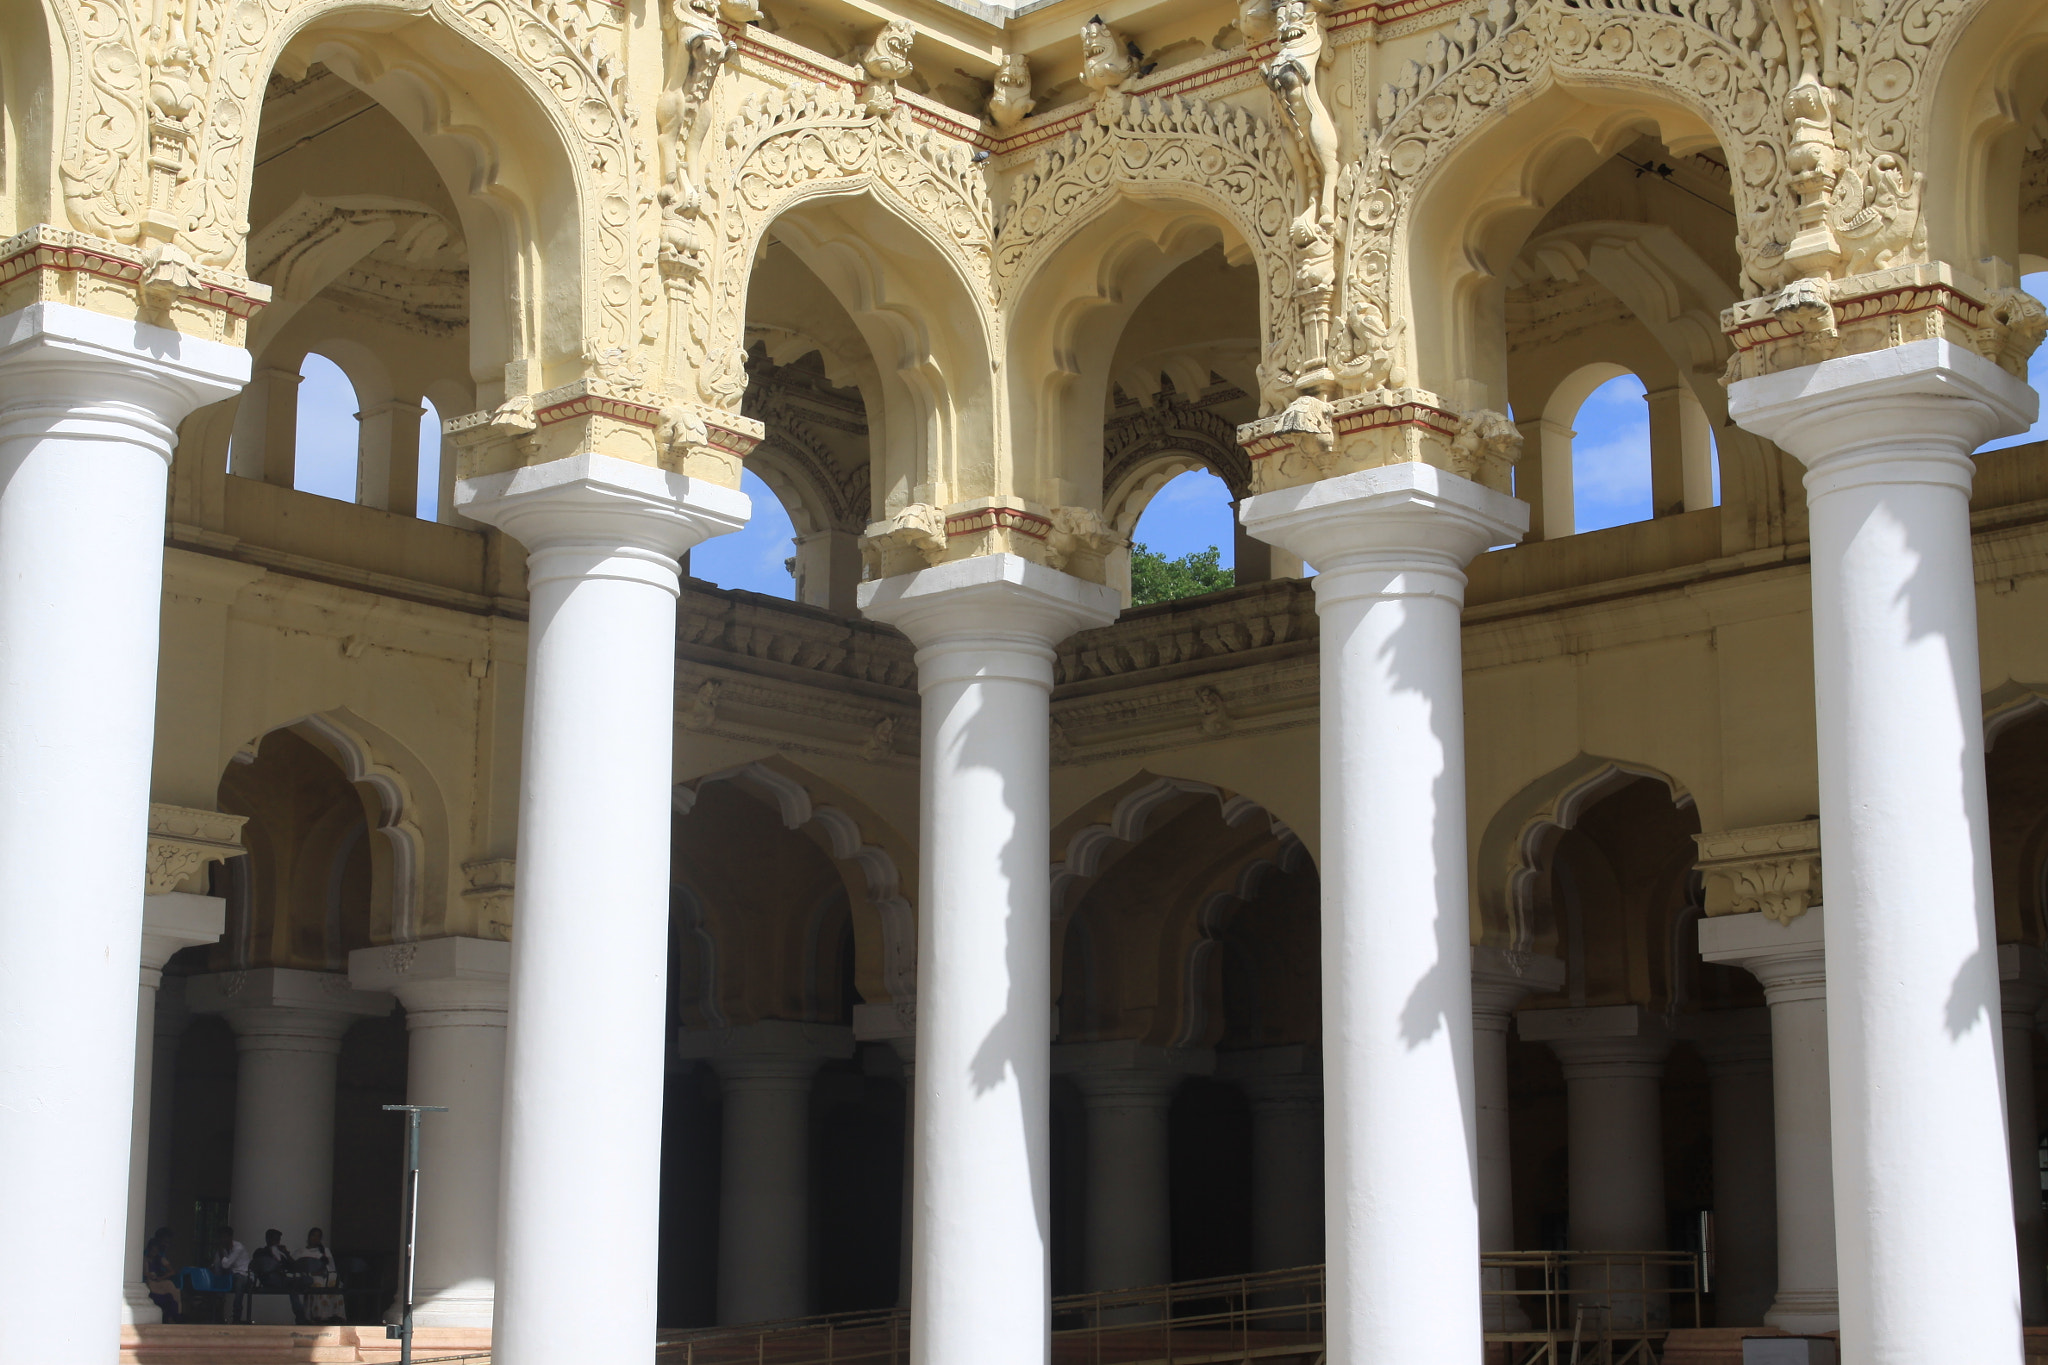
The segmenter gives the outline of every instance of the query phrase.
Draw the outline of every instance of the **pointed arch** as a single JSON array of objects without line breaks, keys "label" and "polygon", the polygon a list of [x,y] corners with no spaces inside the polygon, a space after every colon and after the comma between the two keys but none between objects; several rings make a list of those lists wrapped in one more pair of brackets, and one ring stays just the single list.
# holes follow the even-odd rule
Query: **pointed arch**
[{"label": "pointed arch", "polygon": [[730,767],[675,785],[673,801],[678,812],[687,816],[704,786],[726,782],[772,808],[785,828],[802,834],[819,847],[839,871],[853,909],[857,981],[863,998],[869,1002],[902,1002],[916,998],[917,916],[909,896],[918,876],[913,849],[878,814],[843,789],[781,757],[777,756]]},{"label": "pointed arch", "polygon": [[1478,901],[1479,943],[1511,952],[1553,954],[1557,947],[1558,931],[1539,893],[1547,856],[1561,834],[1575,826],[1582,814],[1603,798],[1636,781],[1648,778],[1664,785],[1681,811],[1695,806],[1693,794],[1681,781],[1660,769],[1630,761],[1583,753],[1524,788],[1495,814],[1478,843],[1474,883]]}]

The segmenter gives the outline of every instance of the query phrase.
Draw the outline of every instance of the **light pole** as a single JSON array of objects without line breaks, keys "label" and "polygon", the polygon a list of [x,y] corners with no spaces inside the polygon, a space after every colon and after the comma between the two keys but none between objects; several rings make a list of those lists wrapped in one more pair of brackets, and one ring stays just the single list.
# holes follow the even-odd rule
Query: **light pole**
[{"label": "light pole", "polygon": [[403,1112],[407,1115],[406,1162],[403,1191],[402,1310],[396,1333],[401,1341],[401,1365],[412,1365],[412,1348],[415,1250],[417,1233],[420,1131],[422,1114],[433,1112],[448,1112],[447,1106],[399,1105],[386,1104],[383,1110]]}]

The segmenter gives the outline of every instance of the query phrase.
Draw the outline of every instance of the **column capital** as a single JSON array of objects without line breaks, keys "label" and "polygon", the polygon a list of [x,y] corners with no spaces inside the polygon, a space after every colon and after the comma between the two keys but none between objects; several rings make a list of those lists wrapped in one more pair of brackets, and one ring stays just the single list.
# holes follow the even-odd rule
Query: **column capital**
[{"label": "column capital", "polygon": [[1763,985],[1767,1002],[1773,1005],[1803,1000],[1825,1001],[1824,908],[1816,904],[1810,911],[1789,922],[1774,921],[1761,911],[1704,918],[1699,922],[1699,947],[1703,960],[1742,967]]},{"label": "column capital", "polygon": [[1806,483],[1811,496],[1870,483],[1946,483],[1967,491],[1974,470],[1969,455],[1986,441],[2028,429],[2038,410],[2038,399],[2026,381],[1963,347],[1943,339],[1926,339],[1740,380],[1729,385],[1730,413],[1739,426],[1772,440],[1808,467]]},{"label": "column capital", "polygon": [[1518,1029],[1524,1041],[1548,1043],[1561,1061],[1566,1079],[1659,1078],[1674,1037],[1660,1019],[1638,1005],[1613,1006],[1523,1011],[1517,1018]]},{"label": "column capital", "polygon": [[1528,504],[1453,473],[1422,463],[1401,463],[1372,468],[1254,496],[1242,504],[1240,517],[1248,533],[1316,565],[1318,602],[1337,596],[1445,596],[1462,603],[1465,564],[1488,546],[1519,540],[1529,528]]},{"label": "column capital", "polygon": [[356,949],[349,955],[348,980],[356,990],[394,995],[406,1009],[408,1029],[444,1025],[504,1025],[509,998],[510,943],[458,936]]},{"label": "column capital", "polygon": [[140,445],[169,460],[179,422],[197,407],[233,397],[249,378],[250,356],[245,349],[56,302],[37,302],[0,317],[0,376],[7,380],[8,399],[0,409],[0,436],[59,435],[70,440],[105,440]]},{"label": "column capital", "polygon": [[1216,1070],[1217,1060],[1213,1050],[1163,1047],[1132,1040],[1113,1040],[1101,1042],[1057,1045],[1052,1050],[1052,1073],[1072,1078],[1090,1107],[1106,1104],[1167,1105],[1182,1080],[1191,1075],[1209,1075]]},{"label": "column capital", "polygon": [[182,892],[145,895],[141,956],[142,984],[154,986],[160,981],[162,969],[172,955],[184,948],[217,942],[225,928],[225,899]]},{"label": "column capital", "polygon": [[267,968],[192,976],[186,980],[187,1003],[195,1014],[222,1014],[236,1034],[238,1051],[255,1048],[330,1052],[338,1050],[343,1035],[360,1019],[389,1015],[394,1002],[389,995],[353,990],[346,975],[286,968]]},{"label": "column capital", "polygon": [[467,517],[495,526],[523,544],[529,552],[529,584],[555,578],[612,577],[644,581],[676,593],[680,556],[708,537],[740,529],[750,517],[751,500],[741,491],[607,455],[587,453],[456,482],[455,508]]},{"label": "column capital", "polygon": [[1694,866],[1705,878],[1707,916],[1711,918],[1758,912],[1779,923],[1789,923],[1822,899],[1821,829],[1817,819],[1693,835],[1700,857]]},{"label": "column capital", "polygon": [[709,1060],[723,1082],[756,1082],[791,1085],[808,1082],[819,1065],[829,1060],[842,1060],[853,1056],[855,1042],[852,1030],[843,1026],[765,1019],[752,1024],[720,1029],[678,1031],[675,1053],[681,1058]]},{"label": "column capital", "polygon": [[1771,1075],[1773,1062],[1771,1017],[1767,1007],[1752,1007],[1739,1009],[1710,1011],[1685,1017],[1680,1021],[1679,1034],[1693,1043],[1705,1061],[1711,1075]]},{"label": "column capital", "polygon": [[1216,1078],[1235,1082],[1245,1094],[1255,1111],[1320,1111],[1323,1100],[1323,1069],[1322,1050],[1315,1046],[1299,1044],[1228,1052],[1216,1057]]},{"label": "column capital", "polygon": [[916,645],[920,690],[945,681],[1009,678],[1051,687],[1053,647],[1077,631],[1111,624],[1122,609],[1117,590],[1055,570],[1014,554],[1000,553],[959,560],[861,585],[858,599],[864,616],[899,628]]},{"label": "column capital", "polygon": [[1474,945],[1470,952],[1474,1026],[1505,1031],[1520,1002],[1528,996],[1556,993],[1567,984],[1567,965],[1560,959],[1511,951],[1487,945]]}]

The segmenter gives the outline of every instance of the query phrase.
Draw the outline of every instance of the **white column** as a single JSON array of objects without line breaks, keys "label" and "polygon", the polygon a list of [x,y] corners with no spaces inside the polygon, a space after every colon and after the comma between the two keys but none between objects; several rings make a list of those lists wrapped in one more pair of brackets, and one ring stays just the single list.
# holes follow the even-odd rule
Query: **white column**
[{"label": "white column", "polygon": [[[460,512],[500,528],[527,547],[530,614],[507,1068],[494,1356],[502,1365],[557,1365],[562,1360],[652,1361],[655,1341],[661,1115],[664,1077],[677,558],[705,537],[739,528],[750,508],[742,493],[611,457],[586,454],[457,483]],[[560,1290],[564,1247],[604,1247],[603,1312]],[[603,1160],[592,1160],[594,1109],[602,1109]]]},{"label": "white column", "polygon": [[2003,1020],[2004,1081],[2023,1322],[2031,1326],[2048,1322],[2048,1267],[2044,1267],[2044,1225],[2040,1179],[2034,1072],[2034,1052],[2039,1010],[2048,996],[2048,964],[2041,949],[2033,945],[2003,944],[1998,948]]},{"label": "white column", "polygon": [[856,1042],[887,1042],[898,1062],[904,1095],[897,1307],[910,1307],[911,1279],[913,1163],[915,1120],[915,998],[907,998],[893,1001],[855,1004],[853,1011],[852,1031]]},{"label": "white column", "polygon": [[1218,1059],[1218,1077],[1236,1082],[1247,1098],[1252,1116],[1252,1262],[1254,1270],[1290,1269],[1324,1263],[1323,1094],[1321,1049],[1292,1045],[1227,1053]]},{"label": "white column", "polygon": [[844,1027],[772,1020],[716,1031],[685,1031],[678,1036],[677,1056],[709,1059],[721,1080],[722,1138],[718,1271],[718,1318],[721,1325],[792,1319],[809,1314],[810,1154],[810,1099],[816,1071],[823,1062],[852,1056],[854,1034]]},{"label": "white column", "polygon": [[237,1075],[231,1218],[238,1240],[252,1249],[262,1244],[265,1228],[280,1229],[287,1244],[297,1250],[311,1226],[328,1227],[331,1210],[336,1068],[344,1035],[360,1019],[387,1015],[395,1004],[389,995],[352,990],[345,975],[295,969],[268,968],[187,978],[187,1000],[195,1012],[223,1014],[236,1036]]},{"label": "white column", "polygon": [[1771,1015],[1772,1097],[1777,1228],[1777,1294],[1762,1321],[1798,1335],[1837,1330],[1839,1318],[1828,1050],[1827,967],[1823,941],[1825,914],[1818,905],[1783,925],[1758,912],[1713,917],[1700,922],[1700,946],[1703,959],[1742,967],[1761,982]]},{"label": "white column", "polygon": [[1334,1365],[1400,1360],[1477,1364],[1482,1352],[1473,1085],[1461,648],[1463,566],[1484,547],[1518,538],[1528,522],[1526,505],[1426,464],[1399,464],[1255,496],[1241,513],[1249,531],[1313,563],[1321,634],[1321,853],[1329,1356]]},{"label": "white column", "polygon": [[2024,382],[1947,341],[1925,340],[1732,383],[1733,417],[1806,463],[1811,547],[1820,821],[1831,874],[1827,936],[1830,1060],[1843,1356],[1862,1365],[1906,1365],[1936,1359],[2018,1365],[2022,1352],[2013,1215],[2001,1090],[1999,1006],[1988,843],[1975,594],[1967,503],[1977,445],[2031,424],[2037,401]]},{"label": "white column", "polygon": [[1043,1365],[1049,1353],[1050,813],[1048,705],[1056,642],[1079,629],[1107,624],[1119,611],[1116,593],[1007,553],[959,561],[862,585],[865,614],[900,627],[916,645],[922,708],[919,958],[911,1337],[913,1365]]},{"label": "white column", "polygon": [[[1547,1042],[1560,1060],[1567,1085],[1568,1240],[1573,1250],[1618,1252],[1666,1250],[1667,1232],[1662,1154],[1661,1081],[1671,1039],[1658,1020],[1636,1005],[1521,1012],[1516,1023],[1524,1040]],[[1580,1295],[1582,1301],[1609,1304],[1617,1327],[1659,1323],[1668,1309],[1657,1292],[1665,1278],[1655,1272],[1639,1285],[1631,1268],[1588,1275],[1584,1289],[1612,1286],[1622,1293]]]},{"label": "white column", "polygon": [[446,1107],[447,1113],[426,1115],[422,1120],[415,1321],[423,1327],[489,1327],[493,1319],[510,945],[501,941],[454,937],[357,950],[350,954],[349,980],[359,989],[394,994],[405,1008],[408,1043],[406,1103]]},{"label": "white column", "polygon": [[157,1091],[157,1000],[164,965],[181,948],[217,941],[225,925],[225,901],[219,898],[179,892],[145,896],[140,961],[129,1172],[129,1195],[121,1310],[123,1323],[161,1323],[161,1312],[150,1298],[141,1278],[144,1248],[150,1232],[147,1204],[152,1152],[151,1136],[159,1097],[167,1110],[170,1090]]},{"label": "white column", "polygon": [[1779,1284],[1771,1021],[1767,1008],[1712,1011],[1689,1017],[1687,1034],[1705,1062],[1710,1082],[1714,1232],[1713,1288],[1716,1327],[1753,1326],[1764,1323]]},{"label": "white column", "polygon": [[[246,351],[55,303],[37,303],[0,318],[0,864],[10,871],[0,928],[0,1168],[7,1173],[0,1284],[35,1285],[36,1312],[0,1316],[0,1360],[33,1359],[41,1365],[99,1365],[115,1350],[120,1318],[110,1287],[128,1273],[124,1264],[145,843],[154,721],[167,468],[177,423],[195,407],[231,396],[249,373]],[[49,1247],[64,1246],[65,1273],[49,1275]]]},{"label": "white column", "polygon": [[1213,1054],[1166,1049],[1119,1039],[1111,1042],[1064,1045],[1053,1050],[1054,1073],[1070,1076],[1084,1098],[1087,1154],[1084,1275],[1088,1289],[1117,1290],[1164,1284],[1172,1278],[1171,1249],[1169,1116],[1173,1097],[1185,1075],[1213,1070]]},{"label": "white column", "polygon": [[[1479,1234],[1481,1253],[1515,1251],[1507,1034],[1519,1004],[1531,994],[1552,994],[1562,989],[1567,979],[1566,964],[1555,958],[1512,953],[1486,945],[1471,949]],[[1483,1303],[1486,1330],[1516,1330],[1528,1324],[1526,1312],[1511,1294],[1486,1296]],[[1490,1292],[1515,1288],[1513,1272],[1495,1269],[1482,1272],[1482,1288]]]}]

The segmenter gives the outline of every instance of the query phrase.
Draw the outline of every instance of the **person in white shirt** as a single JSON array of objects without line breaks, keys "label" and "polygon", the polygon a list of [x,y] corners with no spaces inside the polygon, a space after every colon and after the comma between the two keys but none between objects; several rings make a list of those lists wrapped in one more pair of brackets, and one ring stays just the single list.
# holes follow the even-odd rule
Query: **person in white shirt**
[{"label": "person in white shirt", "polygon": [[[330,1289],[339,1285],[338,1268],[331,1250],[326,1246],[322,1229],[315,1227],[308,1230],[305,1246],[296,1263],[297,1270],[308,1278],[309,1288]],[[346,1316],[343,1295],[329,1293],[306,1296],[292,1295],[292,1303],[295,1317],[301,1324],[316,1325],[340,1324]]]},{"label": "person in white shirt", "polygon": [[254,1284],[249,1273],[250,1252],[233,1238],[233,1228],[224,1228],[212,1269],[229,1275],[233,1296],[229,1319],[236,1322],[253,1321],[253,1306],[248,1292]]}]

